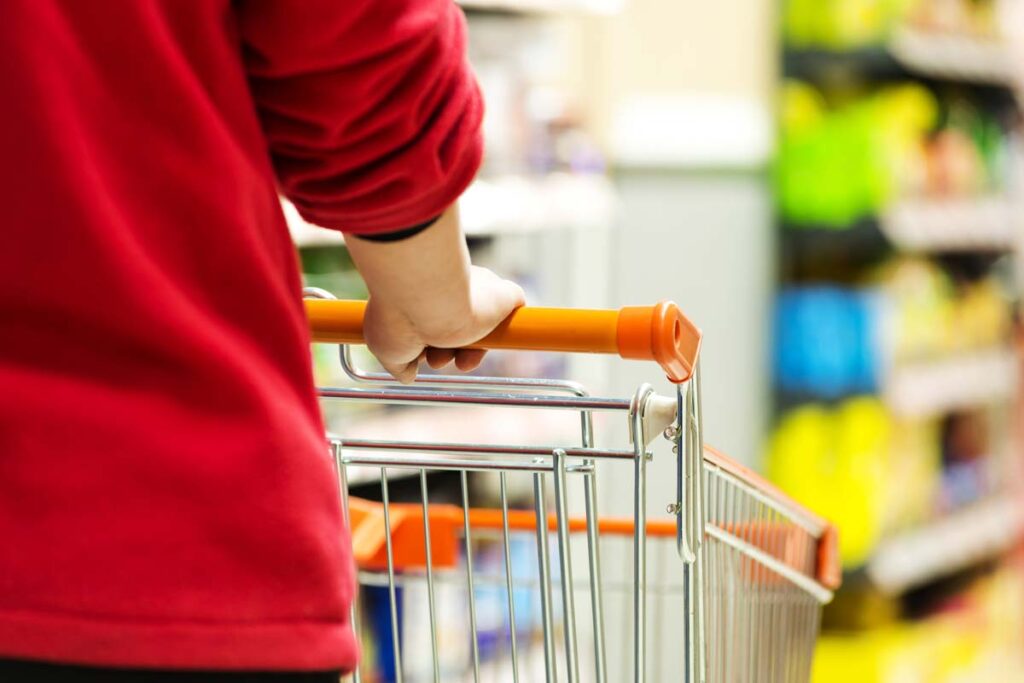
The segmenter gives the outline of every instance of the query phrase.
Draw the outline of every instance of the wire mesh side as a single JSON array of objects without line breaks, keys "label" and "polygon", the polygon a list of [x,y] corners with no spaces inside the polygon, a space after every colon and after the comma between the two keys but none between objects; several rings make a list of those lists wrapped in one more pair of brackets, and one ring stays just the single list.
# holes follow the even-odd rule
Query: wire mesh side
[{"label": "wire mesh side", "polygon": [[706,644],[705,681],[716,683],[736,683],[754,681],[770,683],[804,683],[809,680],[812,658],[819,625],[821,606],[816,598],[766,567],[754,564],[741,551],[718,539],[706,538],[701,561],[707,578],[704,583]]},{"label": "wire mesh side", "polygon": [[[392,541],[393,527],[403,522],[385,506],[386,561],[360,573],[361,586],[354,621],[365,646],[362,681],[582,681],[625,680],[662,682],[807,681],[822,601],[814,591],[819,529],[800,509],[728,467],[704,459],[697,479],[703,506],[698,562],[687,565],[671,552],[676,538],[649,538],[646,533],[644,422],[640,405],[651,390],[642,388],[631,407],[634,452],[594,450],[584,412],[582,449],[518,450],[511,447],[350,440],[334,444],[343,501],[349,501],[347,467],[374,467],[380,473],[380,500],[389,501],[388,477],[405,470],[418,480],[419,495],[410,503],[421,512],[416,533],[427,554],[420,566],[398,563],[393,556],[410,537]],[[458,477],[460,495],[449,503],[464,511],[469,505],[468,471],[491,471],[501,478],[501,498],[492,502],[503,523],[481,531],[459,516],[453,550],[432,554],[431,506],[441,503],[427,484],[427,472],[443,470]],[[634,517],[628,531],[607,536],[598,532],[595,457],[632,466]],[[527,532],[508,528],[509,507],[534,512],[534,519],[553,520]],[[577,491],[575,512],[586,511],[586,530],[568,528],[569,489]],[[511,477],[527,484],[528,495],[512,502],[506,489]],[[621,624],[623,636],[603,643],[604,622]],[[692,625],[683,616],[698,601],[703,617]],[[603,574],[597,557],[604,557],[607,571]],[[615,487],[629,487],[624,477]]]},{"label": "wire mesh side", "polygon": [[[582,501],[596,479],[592,467],[572,468],[562,452],[555,452],[547,463],[534,462],[534,473],[501,471],[500,523],[492,528],[477,528],[469,523],[469,488],[466,470],[454,470],[458,478],[458,523],[451,538],[442,524],[430,528],[431,506],[453,508],[423,486],[418,500],[395,503],[393,478],[402,468],[395,466],[380,469],[379,497],[394,504],[381,510],[386,543],[373,568],[359,571],[360,588],[354,622],[365,650],[359,675],[362,680],[384,681],[561,681],[598,680],[594,654],[600,650],[592,626],[600,605],[600,571],[592,565],[588,538],[597,538],[596,509],[588,508],[585,524],[570,531],[566,497],[571,484]],[[409,520],[401,517],[413,507],[422,508],[422,526],[416,513],[416,540],[425,549],[434,548],[421,564],[406,565],[392,550],[391,536],[409,541]],[[509,507],[533,511],[532,519],[551,520],[527,531],[509,528]],[[508,481],[517,479],[533,495],[510,502]],[[346,478],[347,458],[338,457],[344,501],[350,501]],[[412,471],[422,484],[426,475],[419,466]],[[588,654],[581,667],[579,647]]]},{"label": "wire mesh side", "polygon": [[706,460],[703,467],[704,511],[705,537],[710,530],[740,542],[795,570],[808,579],[815,580],[818,560],[818,540],[823,530],[811,520],[803,517],[793,505],[780,500],[748,483],[734,473],[725,470]]},{"label": "wire mesh side", "polygon": [[[576,680],[595,681],[592,615],[583,606],[593,603],[593,583],[585,528],[560,539],[558,525],[552,522],[546,531],[472,528],[468,544],[460,517],[456,562],[445,566],[435,561],[429,576],[424,566],[360,571],[359,623],[366,649],[363,672],[368,675],[375,662],[400,660],[400,667],[363,680],[412,682],[438,680],[463,682],[565,681],[572,667],[566,634],[572,628],[579,653]],[[675,537],[648,537],[651,564],[647,575],[644,617],[648,639],[641,668],[647,680],[662,683],[703,680],[712,683],[808,681],[821,606],[816,597],[730,542],[735,537],[775,558],[791,557],[775,525],[786,527],[785,517],[728,475],[706,468],[703,480],[709,522],[696,569],[703,603],[704,676],[686,679],[687,641],[682,614],[694,596],[674,549]],[[624,633],[635,632],[633,594],[635,584],[631,534],[596,534],[608,571],[603,579],[604,619],[625,625]],[[607,643],[609,680],[634,680],[633,643],[627,639]],[[516,477],[526,490],[540,491],[546,510],[555,518],[559,507],[543,486],[533,489],[535,474],[519,472],[499,474],[503,481]],[[561,552],[574,552],[570,582],[563,581]],[[535,510],[536,499],[519,496],[513,506]],[[428,598],[432,589],[437,605],[436,621],[431,627]],[[567,615],[566,589],[580,607]],[[568,482],[581,489],[583,476],[569,472]],[[541,571],[541,546],[547,556],[547,572]],[[507,491],[501,501],[509,505]]]},{"label": "wire mesh side", "polygon": [[821,596],[807,587],[816,581],[818,534],[822,533],[811,520],[801,518],[797,509],[710,462],[705,462],[703,474],[705,517],[705,537],[699,560],[703,576],[705,656],[705,680],[711,683],[762,681],[769,683],[804,683],[809,680],[814,648],[820,623]]}]

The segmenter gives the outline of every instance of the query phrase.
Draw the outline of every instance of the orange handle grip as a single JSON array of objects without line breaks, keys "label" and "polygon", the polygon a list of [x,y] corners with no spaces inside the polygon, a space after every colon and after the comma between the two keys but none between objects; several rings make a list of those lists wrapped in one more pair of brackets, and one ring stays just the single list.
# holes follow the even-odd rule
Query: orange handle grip
[{"label": "orange handle grip", "polygon": [[[517,309],[491,333],[469,348],[523,350],[615,354],[628,359],[657,361],[671,381],[679,383],[689,379],[695,367],[701,343],[701,331],[671,302],[665,301],[653,306],[627,307],[617,310],[594,310],[524,307]],[[362,328],[366,301],[307,299],[305,303],[314,342],[354,344],[364,344]]]}]

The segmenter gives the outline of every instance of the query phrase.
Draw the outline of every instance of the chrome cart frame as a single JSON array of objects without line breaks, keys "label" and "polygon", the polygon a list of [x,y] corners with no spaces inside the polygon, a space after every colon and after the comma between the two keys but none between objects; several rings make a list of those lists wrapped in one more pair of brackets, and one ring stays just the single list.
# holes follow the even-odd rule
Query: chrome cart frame
[{"label": "chrome cart frame", "polygon": [[[321,400],[421,406],[478,406],[493,410],[568,411],[578,414],[580,433],[577,442],[537,446],[329,436],[362,584],[386,589],[392,680],[484,680],[611,681],[808,681],[822,604],[829,601],[838,582],[835,532],[827,523],[797,505],[763,479],[703,444],[699,368],[667,398],[645,384],[629,399],[591,397],[581,385],[569,381],[461,376],[425,376],[409,386],[395,384],[389,375],[357,369],[348,346],[340,346],[341,367],[354,386],[320,388]],[[658,434],[670,441],[676,469],[675,497],[667,503],[667,519],[648,520],[647,469]],[[598,516],[597,475],[609,462],[631,469],[632,518],[610,519]],[[444,663],[438,586],[450,592],[454,580],[464,584],[458,624],[470,644],[459,664]],[[482,664],[478,603],[484,589],[504,593],[500,655]],[[616,538],[630,543],[631,571],[611,587],[602,564],[602,545]],[[631,642],[628,672],[609,672],[607,624],[629,624]],[[495,472],[500,484],[494,509],[471,508],[468,474],[474,472]],[[672,587],[650,585],[649,543],[674,546]],[[458,473],[459,504],[431,503],[427,474],[438,470]],[[619,448],[597,447],[594,436],[594,414],[609,413],[626,418]],[[379,504],[350,497],[351,468],[374,468],[379,474]],[[392,503],[389,478],[401,470],[419,478],[419,502]],[[509,477],[532,478],[532,509],[518,510],[510,506]],[[526,590],[538,605],[539,639],[524,635],[521,595]],[[532,543],[534,568],[530,577],[515,568],[513,548],[523,536]],[[504,560],[499,571],[485,572],[476,566],[485,538],[493,542]],[[401,603],[415,588],[426,597],[426,612],[415,625]],[[410,642],[429,637],[430,667],[418,658],[414,668],[403,651]],[[611,609],[605,593],[628,585],[629,611]],[[525,670],[524,651],[533,647],[543,653],[543,668],[535,674]],[[582,491],[582,518],[571,517],[569,499],[578,482]],[[682,599],[667,615],[663,607],[672,591]],[[573,537],[585,537],[586,552],[573,552]],[[352,623],[361,626],[359,601],[352,605]],[[660,621],[652,626],[652,597]],[[370,680],[356,671],[354,681]],[[589,605],[579,610],[578,597]]]}]

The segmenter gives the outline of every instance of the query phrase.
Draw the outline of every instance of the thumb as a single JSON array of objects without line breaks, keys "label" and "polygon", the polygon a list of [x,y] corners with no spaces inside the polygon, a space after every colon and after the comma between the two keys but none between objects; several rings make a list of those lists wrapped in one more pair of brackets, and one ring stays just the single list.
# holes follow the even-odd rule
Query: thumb
[{"label": "thumb", "polygon": [[420,357],[410,362],[394,364],[395,363],[382,363],[383,368],[397,380],[403,384],[412,384],[417,374]]},{"label": "thumb", "polygon": [[479,310],[483,319],[493,326],[505,319],[512,311],[525,304],[525,294],[523,289],[515,282],[498,277],[490,272],[490,281],[483,291],[487,294],[481,298]]}]

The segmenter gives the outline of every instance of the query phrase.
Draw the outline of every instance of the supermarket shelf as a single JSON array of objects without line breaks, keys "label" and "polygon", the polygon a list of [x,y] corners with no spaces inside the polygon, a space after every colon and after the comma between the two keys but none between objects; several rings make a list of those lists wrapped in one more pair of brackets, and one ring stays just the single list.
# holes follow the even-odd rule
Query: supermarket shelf
[{"label": "supermarket shelf", "polygon": [[895,594],[946,577],[990,559],[996,558],[1014,546],[1024,535],[1024,506],[1011,495],[1002,495],[973,505],[919,528],[883,541],[867,567],[867,574],[874,584],[886,593]]},{"label": "supermarket shelf", "polygon": [[[882,398],[893,413],[901,417],[914,418],[941,416],[957,409],[966,409],[1006,400],[1013,396],[1017,386],[1018,361],[1014,351],[1000,348],[954,354],[946,358],[909,363],[889,370],[888,375],[883,381]],[[878,390],[870,387],[844,388],[826,395],[819,390],[804,390],[776,387],[773,402],[780,413],[811,403],[832,405],[860,396],[876,394]]]},{"label": "supermarket shelf", "polygon": [[614,190],[609,179],[600,175],[556,174],[538,178],[513,176],[475,181],[459,201],[464,231],[469,235],[493,235],[559,229],[600,229],[608,227],[613,219],[616,205]]},{"label": "supermarket shelf", "polygon": [[619,11],[623,5],[623,0],[457,0],[458,4],[467,10],[489,11],[513,13],[536,14],[578,13],[595,14],[609,14]]},{"label": "supermarket shelf", "polygon": [[783,71],[787,76],[816,82],[837,75],[857,74],[857,76],[882,80],[905,78],[909,75],[906,70],[883,46],[870,46],[846,50],[834,50],[821,48],[791,47],[786,49],[783,56]]},{"label": "supermarket shelf", "polygon": [[866,218],[846,227],[841,228],[826,226],[796,224],[783,222],[781,233],[781,264],[784,278],[789,281],[834,281],[839,273],[858,273],[863,264],[880,260],[891,252],[891,245],[888,239],[881,231],[878,220],[874,218]]},{"label": "supermarket shelf", "polygon": [[909,28],[903,28],[895,32],[886,45],[871,46],[845,50],[833,50],[817,48],[789,48],[784,55],[784,72],[790,76],[814,81],[852,75],[880,80],[896,80],[916,77],[936,81],[952,81],[990,88],[1004,89],[1013,88],[1013,64],[1009,52],[1004,46],[994,42],[971,37],[935,34]]},{"label": "supermarket shelf", "polygon": [[845,227],[836,227],[782,222],[781,240],[782,272],[788,280],[834,280],[845,272],[855,279],[864,265],[876,262],[897,250],[902,252],[940,254],[961,259],[987,259],[1015,250],[1024,236],[1024,215],[1010,199],[1001,195],[964,199],[899,199],[880,216],[865,218]]},{"label": "supermarket shelf", "polygon": [[956,355],[947,359],[909,364],[893,369],[884,389],[886,402],[896,414],[906,417],[923,417],[943,414],[958,409],[968,408],[1006,399],[1012,396],[1015,390],[1018,372],[1016,355],[1009,349],[996,349]]},{"label": "supermarket shelf", "polygon": [[982,198],[938,200],[926,199],[901,200],[888,209],[880,220],[880,228],[890,242],[901,250],[923,252],[984,251],[1005,251],[1013,249],[1018,238],[1020,216],[1010,200],[1000,195]]},{"label": "supermarket shelf", "polygon": [[[613,219],[615,208],[615,195],[610,181],[602,175],[551,174],[543,177],[510,176],[476,180],[459,200],[464,233],[471,236],[490,236],[555,229],[599,229],[608,227]],[[342,235],[335,231],[323,229],[305,222],[292,204],[282,200],[284,212],[295,243],[300,247],[343,245]]]},{"label": "supermarket shelf", "polygon": [[895,31],[889,42],[889,51],[907,70],[927,77],[991,85],[1013,85],[1013,63],[1008,49],[998,42],[963,35],[941,34],[904,27]]}]

